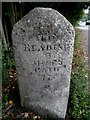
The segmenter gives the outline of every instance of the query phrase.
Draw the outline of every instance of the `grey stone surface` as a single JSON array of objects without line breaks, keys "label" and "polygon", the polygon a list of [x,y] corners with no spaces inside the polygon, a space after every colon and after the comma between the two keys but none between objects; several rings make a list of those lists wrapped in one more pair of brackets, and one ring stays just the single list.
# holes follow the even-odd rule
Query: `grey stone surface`
[{"label": "grey stone surface", "polygon": [[13,29],[12,33],[12,37],[16,63],[18,75],[18,79],[22,106],[24,106],[28,109],[35,112],[48,118],[65,118],[65,116],[67,108],[68,99],[69,95],[70,79],[71,67],[72,63],[73,51],[74,40],[75,32],[73,27],[67,19],[58,12],[57,11],[50,8],[36,8],[31,11],[19,21],[16,23]]}]

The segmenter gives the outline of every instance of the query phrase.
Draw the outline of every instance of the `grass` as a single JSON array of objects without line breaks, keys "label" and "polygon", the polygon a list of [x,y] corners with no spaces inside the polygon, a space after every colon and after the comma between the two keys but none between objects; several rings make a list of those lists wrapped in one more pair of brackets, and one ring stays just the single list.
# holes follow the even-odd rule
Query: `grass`
[{"label": "grass", "polygon": [[1,99],[2,93],[2,44],[1,43],[2,39],[0,39],[0,119],[2,116],[2,97]]},{"label": "grass", "polygon": [[87,74],[87,70],[82,66],[84,66],[83,62],[79,61],[81,60],[76,60],[77,66],[80,66],[77,68],[72,70],[71,78],[71,82],[70,95],[70,101],[69,105],[72,106],[68,109],[71,111],[69,111],[71,119],[78,120],[78,119],[83,120],[88,120],[88,111],[89,113],[88,108],[89,104],[88,103],[88,85],[87,80],[88,82]]},{"label": "grass", "polygon": [[68,112],[67,110],[68,114],[67,117],[71,120],[88,120],[89,118],[89,107],[88,109],[89,105],[88,98],[89,100],[88,86],[88,71],[84,62],[83,51],[82,47],[81,46],[81,40],[77,39],[79,38],[79,34],[76,30],[76,35],[74,47],[74,54],[72,68],[71,78],[70,93],[69,103]]},{"label": "grass", "polygon": [[[89,104],[88,103],[88,72],[86,66],[85,68],[85,63],[83,61],[83,57],[82,48],[80,46],[80,41],[78,39],[78,32],[76,32],[76,35],[74,47],[74,54],[72,67],[71,80],[70,95],[69,100],[67,113],[66,120],[86,120],[90,119],[88,117],[89,110],[88,109]],[[3,97],[2,95],[3,103],[2,102],[3,111],[5,111],[11,104],[15,103],[20,105],[20,99],[16,99],[16,97],[19,98],[19,93],[17,89],[18,88],[16,71],[15,64],[14,60],[13,53],[12,49],[10,49],[6,52],[3,52],[3,79],[2,83],[3,87]],[[7,120],[9,120],[10,114],[11,116],[10,112],[4,112],[3,113],[3,118]],[[36,120],[35,114],[33,114],[32,116],[31,114],[30,120]],[[25,111],[25,113],[24,116],[26,113]],[[36,119],[39,120],[41,119]]]}]

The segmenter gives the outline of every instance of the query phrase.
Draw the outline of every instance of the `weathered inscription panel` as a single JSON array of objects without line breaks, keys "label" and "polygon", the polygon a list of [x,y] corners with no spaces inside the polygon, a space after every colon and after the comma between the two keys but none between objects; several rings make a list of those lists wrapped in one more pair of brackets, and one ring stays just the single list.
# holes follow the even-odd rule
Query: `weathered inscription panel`
[{"label": "weathered inscription panel", "polygon": [[18,75],[21,99],[21,103],[27,108],[39,113],[39,114],[55,118],[65,118],[65,114],[66,112],[69,93],[71,67],[73,51],[74,37],[75,33],[74,32],[73,26],[66,20],[66,18],[56,11],[50,8],[35,8],[35,9],[31,11],[25,16],[15,25],[12,33],[13,45],[15,53],[15,60],[16,62]]}]

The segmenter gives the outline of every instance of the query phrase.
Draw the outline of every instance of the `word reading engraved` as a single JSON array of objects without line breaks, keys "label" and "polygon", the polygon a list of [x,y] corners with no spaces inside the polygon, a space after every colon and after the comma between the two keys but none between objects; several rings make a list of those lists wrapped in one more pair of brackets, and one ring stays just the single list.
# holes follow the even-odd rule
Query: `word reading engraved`
[{"label": "word reading engraved", "polygon": [[62,45],[59,43],[58,43],[54,45],[53,46],[49,44],[45,45],[40,45],[38,49],[37,45],[32,45],[34,44],[30,45],[32,44],[24,44],[23,42],[23,50],[26,51],[47,51],[54,50],[59,51],[57,50],[62,49]]},{"label": "word reading engraved", "polygon": [[39,61],[34,61],[33,64],[34,72],[36,73],[40,73],[43,74],[41,73],[45,74],[45,72],[49,73],[56,72],[57,71],[58,73],[61,67],[60,66],[62,65],[62,61],[54,59],[55,60],[45,61],[41,61],[37,60]]}]

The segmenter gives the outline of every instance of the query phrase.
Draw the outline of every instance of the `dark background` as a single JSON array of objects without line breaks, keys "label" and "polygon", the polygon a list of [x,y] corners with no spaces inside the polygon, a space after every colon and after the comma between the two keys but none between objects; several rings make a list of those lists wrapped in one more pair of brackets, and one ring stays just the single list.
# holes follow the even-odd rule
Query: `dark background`
[{"label": "dark background", "polygon": [[35,8],[36,7],[48,7],[52,8],[56,10],[66,17],[74,26],[76,25],[78,20],[82,17],[83,13],[83,11],[82,10],[87,8],[89,4],[88,2],[3,2],[2,5],[2,21],[4,32],[5,37],[6,39],[6,43],[8,47],[12,47],[12,43],[11,34],[14,24],[24,16],[31,10]]}]

